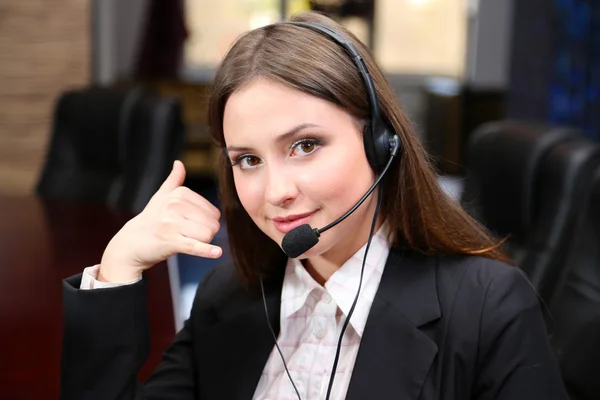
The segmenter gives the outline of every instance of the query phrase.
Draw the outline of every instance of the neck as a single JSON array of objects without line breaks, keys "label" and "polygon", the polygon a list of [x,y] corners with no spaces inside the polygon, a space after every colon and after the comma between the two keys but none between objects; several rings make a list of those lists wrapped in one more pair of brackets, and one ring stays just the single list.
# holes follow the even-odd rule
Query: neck
[{"label": "neck", "polygon": [[[334,247],[320,255],[303,260],[303,264],[308,273],[321,285],[323,286],[338,269],[363,246],[367,243],[370,231],[371,221],[367,224],[363,224],[358,234],[351,235],[347,235],[345,239],[336,244]],[[378,231],[383,223],[383,217],[380,215],[375,227],[374,234]]]}]

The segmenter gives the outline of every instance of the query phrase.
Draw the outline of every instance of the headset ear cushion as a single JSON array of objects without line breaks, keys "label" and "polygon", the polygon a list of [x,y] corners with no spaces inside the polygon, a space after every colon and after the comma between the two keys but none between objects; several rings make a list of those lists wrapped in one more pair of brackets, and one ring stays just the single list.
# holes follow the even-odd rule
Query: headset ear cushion
[{"label": "headset ear cushion", "polygon": [[392,127],[383,121],[381,121],[379,131],[374,133],[370,123],[365,124],[363,132],[363,139],[365,151],[369,162],[375,172],[379,173],[383,171],[391,156],[391,141],[394,136]]},{"label": "headset ear cushion", "polygon": [[363,131],[363,141],[366,155],[369,163],[373,169],[377,172],[379,172],[381,168],[376,152],[374,139],[373,134],[371,127],[371,122],[366,122]]}]

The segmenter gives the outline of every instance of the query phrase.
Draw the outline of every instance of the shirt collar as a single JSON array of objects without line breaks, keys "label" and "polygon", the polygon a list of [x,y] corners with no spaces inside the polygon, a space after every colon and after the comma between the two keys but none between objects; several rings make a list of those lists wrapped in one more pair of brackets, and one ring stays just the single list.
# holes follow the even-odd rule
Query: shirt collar
[{"label": "shirt collar", "polygon": [[[283,283],[281,299],[281,320],[282,324],[305,305],[313,306],[320,298],[322,293],[327,292],[339,307],[343,314],[347,316],[354,300],[359,283],[362,263],[366,248],[366,243],[330,277],[323,287],[313,279],[298,259],[289,259],[287,264]],[[366,260],[362,284],[359,299],[349,323],[361,337],[362,336],[368,315],[379,285],[390,249],[390,244],[388,240],[389,228],[388,224],[384,223],[373,237]]]}]

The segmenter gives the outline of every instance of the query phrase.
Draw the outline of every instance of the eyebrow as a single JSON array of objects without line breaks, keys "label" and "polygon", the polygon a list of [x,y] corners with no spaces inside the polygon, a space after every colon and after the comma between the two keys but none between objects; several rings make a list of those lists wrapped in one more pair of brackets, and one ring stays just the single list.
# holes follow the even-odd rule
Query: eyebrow
[{"label": "eyebrow", "polygon": [[[303,123],[296,126],[284,133],[276,137],[276,142],[281,143],[289,140],[295,136],[299,132],[304,129],[309,128],[319,127],[320,126],[315,124],[309,123]],[[252,148],[248,147],[232,146],[228,146],[227,149],[228,152],[247,152],[252,150]]]}]

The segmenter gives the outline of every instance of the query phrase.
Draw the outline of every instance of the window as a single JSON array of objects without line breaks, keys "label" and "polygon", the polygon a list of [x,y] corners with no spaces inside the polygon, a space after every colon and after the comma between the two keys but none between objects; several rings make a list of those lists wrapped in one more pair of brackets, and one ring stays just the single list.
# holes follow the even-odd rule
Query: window
[{"label": "window", "polygon": [[467,6],[465,0],[377,0],[375,7],[375,45],[374,54],[382,69],[392,74],[446,75],[456,77],[462,76],[466,54]]},{"label": "window", "polygon": [[[455,77],[462,77],[465,59],[468,3],[474,0],[375,0],[373,40],[375,57],[383,69],[390,74],[443,75]],[[186,45],[184,63],[187,70],[213,70],[236,38],[245,31],[274,22],[279,20],[283,8],[280,1],[288,1],[285,5],[288,15],[310,9],[310,0],[186,0],[187,23],[190,36]],[[356,34],[362,41],[368,41],[369,31],[368,21],[357,17],[342,19],[342,23]],[[320,0],[326,3],[339,3],[344,0]]]},{"label": "window", "polygon": [[251,29],[274,22],[280,19],[280,0],[186,0],[186,17],[189,36],[184,51],[184,65],[188,68],[213,69],[220,61],[236,38],[241,34]]}]

